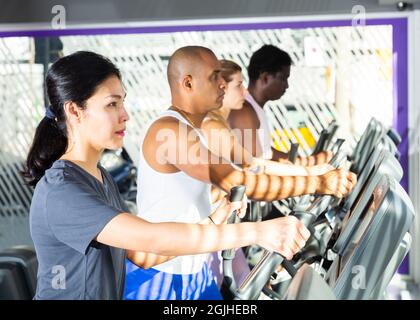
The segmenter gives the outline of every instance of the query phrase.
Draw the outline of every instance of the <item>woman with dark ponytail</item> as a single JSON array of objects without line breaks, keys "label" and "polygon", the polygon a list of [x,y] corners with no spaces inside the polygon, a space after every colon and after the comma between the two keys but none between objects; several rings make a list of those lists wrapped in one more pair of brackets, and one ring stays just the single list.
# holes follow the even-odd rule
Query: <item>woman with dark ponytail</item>
[{"label": "woman with dark ponytail", "polygon": [[[35,186],[30,212],[30,228],[38,259],[38,278],[35,299],[119,299],[123,296],[125,280],[125,259],[128,254],[135,264],[138,257],[145,261],[166,261],[177,255],[198,254],[257,244],[277,253],[285,239],[294,239],[294,235],[278,233],[282,221],[277,219],[258,223],[247,223],[231,225],[213,225],[210,218],[200,224],[168,223],[151,223],[129,213],[111,176],[98,163],[104,149],[118,149],[122,147],[128,116],[123,103],[125,92],[122,85],[120,72],[112,62],[100,55],[90,52],[77,52],[56,61],[48,70],[46,84],[50,105],[38,127],[28,157],[24,174],[30,184]],[[237,209],[244,214],[244,206],[242,202],[229,203],[226,199],[214,214],[225,217]],[[290,258],[295,252],[282,252]]]}]

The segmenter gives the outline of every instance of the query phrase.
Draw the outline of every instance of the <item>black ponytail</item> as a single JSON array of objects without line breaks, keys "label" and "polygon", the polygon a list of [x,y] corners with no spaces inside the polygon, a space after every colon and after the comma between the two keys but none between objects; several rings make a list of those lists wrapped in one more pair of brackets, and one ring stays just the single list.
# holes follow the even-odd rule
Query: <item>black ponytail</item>
[{"label": "black ponytail", "polygon": [[36,184],[44,174],[46,169],[50,168],[53,162],[61,157],[66,152],[68,141],[64,132],[59,129],[55,120],[44,117],[39,124],[36,130],[33,142],[28,155],[26,164],[27,168],[23,173],[29,184],[35,186]]},{"label": "black ponytail", "polygon": [[94,93],[97,87],[110,76],[116,76],[121,79],[120,71],[110,60],[96,53],[83,51],[80,51],[64,57],[58,60],[49,68],[46,79],[46,85],[48,97],[51,104],[49,107],[45,117],[40,122],[36,130],[33,142],[27,157],[26,166],[22,173],[30,185],[35,186],[52,164],[64,154],[68,146],[67,129],[65,112],[63,107],[65,102],[70,101],[76,103],[80,109],[86,108],[86,102]]}]

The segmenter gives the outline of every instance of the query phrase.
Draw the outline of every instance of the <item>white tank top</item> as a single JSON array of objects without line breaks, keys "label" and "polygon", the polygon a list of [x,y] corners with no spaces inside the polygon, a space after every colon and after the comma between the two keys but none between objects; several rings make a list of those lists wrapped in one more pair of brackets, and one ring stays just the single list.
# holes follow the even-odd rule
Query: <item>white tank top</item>
[{"label": "white tank top", "polygon": [[267,159],[272,159],[271,139],[270,128],[268,123],[268,119],[263,109],[255,100],[252,96],[248,93],[245,98],[246,101],[249,102],[255,111],[259,120],[260,126],[257,131],[257,135],[258,141],[260,148],[257,148],[257,152],[256,157]]},{"label": "white tank top", "polygon": [[[181,171],[174,173],[161,173],[153,169],[147,162],[144,157],[142,149],[143,141],[141,142],[140,157],[138,169],[138,187],[137,198],[138,216],[150,222],[174,222],[197,223],[210,215],[211,211],[211,185],[193,178]],[[191,274],[199,272],[202,268],[204,263],[208,258],[208,254],[200,254],[196,255],[180,256],[169,261],[158,265],[152,268],[165,272],[173,274]],[[181,122],[191,127],[187,120],[175,111],[167,110],[151,123],[162,117],[173,117],[177,119]],[[198,130],[194,129],[199,135],[201,142],[207,147],[205,140]]]}]

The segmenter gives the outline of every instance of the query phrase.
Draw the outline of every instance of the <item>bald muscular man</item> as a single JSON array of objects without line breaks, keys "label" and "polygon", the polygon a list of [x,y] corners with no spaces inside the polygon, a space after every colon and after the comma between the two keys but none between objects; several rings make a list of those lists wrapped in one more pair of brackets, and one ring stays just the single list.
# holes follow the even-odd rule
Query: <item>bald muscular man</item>
[{"label": "bald muscular man", "polygon": [[[343,170],[333,170],[322,176],[288,177],[270,176],[265,174],[257,175],[239,170],[209,151],[205,139],[198,128],[208,112],[222,107],[224,82],[220,75],[220,63],[212,51],[208,48],[196,46],[188,46],[176,50],[169,60],[167,73],[172,97],[172,106],[153,121],[147,130],[141,145],[139,166],[137,203],[139,210],[138,215],[151,222],[162,222],[225,223],[227,216],[208,219],[211,209],[210,189],[213,185],[227,192],[234,186],[242,184],[246,186],[247,196],[252,199],[269,201],[311,193],[330,194],[339,197],[346,195],[354,186],[356,178],[353,174]],[[144,270],[133,265],[127,265],[127,274],[126,297],[141,299],[214,299],[220,298],[207,264],[207,255],[179,256],[172,259],[168,257],[156,257],[155,263],[148,264],[154,268]],[[285,234],[283,246],[285,254],[292,255],[299,251],[305,243],[307,230],[295,217],[284,217],[279,232]]]}]

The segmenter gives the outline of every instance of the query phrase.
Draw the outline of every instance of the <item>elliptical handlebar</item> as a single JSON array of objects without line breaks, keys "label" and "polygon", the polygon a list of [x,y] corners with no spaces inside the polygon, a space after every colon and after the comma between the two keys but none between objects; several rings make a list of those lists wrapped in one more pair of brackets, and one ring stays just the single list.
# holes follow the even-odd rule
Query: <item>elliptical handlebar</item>
[{"label": "elliptical handlebar", "polygon": [[291,143],[290,150],[288,156],[288,160],[293,163],[295,164],[298,153],[299,144],[297,143]]},{"label": "elliptical handlebar", "polygon": [[[287,270],[292,277],[296,274],[296,270],[293,264],[281,255],[277,253],[266,250],[265,249],[263,255],[260,260],[254,267],[242,283],[238,289],[235,282],[230,288],[235,300],[249,300],[256,299],[262,290],[272,274],[280,264]],[[331,200],[332,196],[326,196],[327,200],[320,198],[316,200],[308,211],[298,211],[292,213],[308,228],[318,217],[323,212],[322,207]]]},{"label": "elliptical handlebar", "polygon": [[313,154],[316,154],[320,152],[325,149],[325,144],[330,134],[329,133],[327,129],[325,129],[321,131],[320,136],[313,152]]},{"label": "elliptical handlebar", "polygon": [[[227,287],[228,292],[224,292],[227,294],[234,291],[237,287],[234,277],[233,272],[232,265],[232,261],[235,257],[235,249],[228,249],[222,251],[223,264],[224,276],[224,282]],[[243,185],[233,187],[230,191],[229,198],[229,202],[241,201],[245,195],[246,187]],[[229,217],[227,223],[229,224],[238,223],[239,219],[235,211]]]}]

